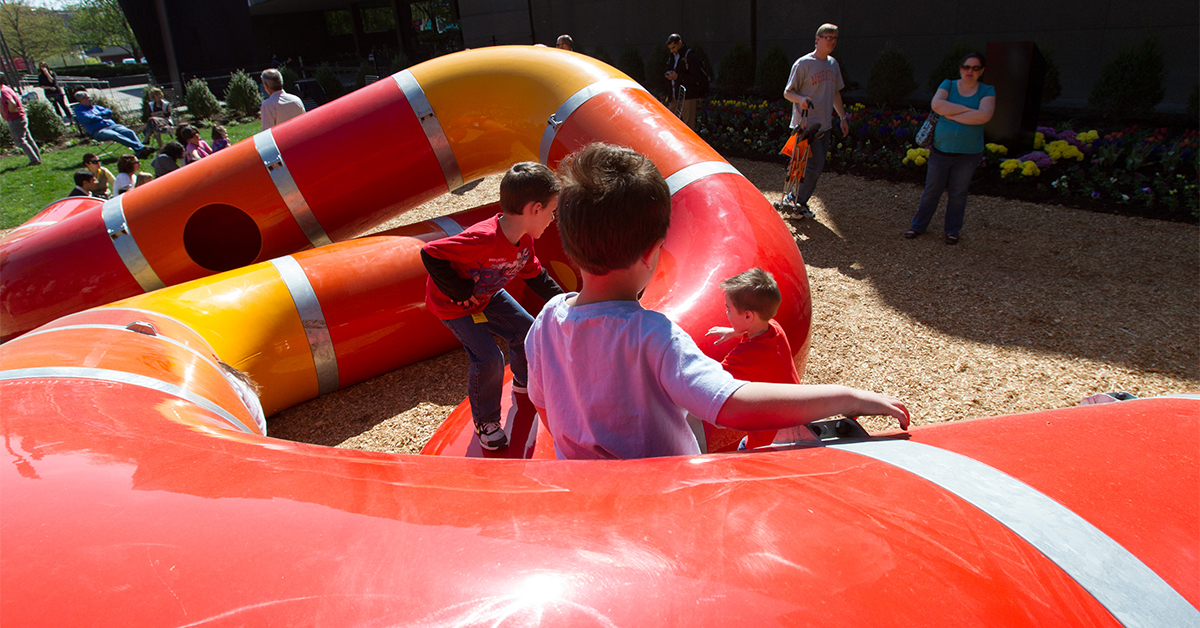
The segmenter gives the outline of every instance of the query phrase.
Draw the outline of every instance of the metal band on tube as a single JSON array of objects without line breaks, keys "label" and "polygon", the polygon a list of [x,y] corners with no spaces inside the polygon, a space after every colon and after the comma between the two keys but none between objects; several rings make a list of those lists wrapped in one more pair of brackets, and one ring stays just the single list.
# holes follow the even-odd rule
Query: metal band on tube
[{"label": "metal band on tube", "polygon": [[437,117],[422,88],[410,71],[405,70],[392,76],[402,91],[417,117],[443,172],[448,190],[455,190],[464,184],[460,167],[450,146],[449,141]]},{"label": "metal band on tube", "polygon": [[735,174],[739,176],[744,176],[729,163],[722,161],[709,161],[690,165],[676,172],[666,179],[672,196],[685,187],[704,178],[717,174]]},{"label": "metal band on tube", "polygon": [[1200,626],[1200,612],[1143,562],[1091,523],[1040,491],[993,467],[959,454],[924,444],[889,439],[828,445],[897,466],[943,488],[975,506],[1026,540],[1067,573],[1128,628],[1153,628],[1161,626]]},{"label": "metal band on tube", "polygon": [[272,129],[268,129],[253,136],[255,147],[276,188],[292,216],[313,247],[325,246],[333,242],[312,211],[283,160],[281,153],[273,137]]},{"label": "metal band on tube", "polygon": [[[100,324],[93,323],[87,324],[70,325],[36,330],[9,341],[10,344],[18,342],[29,338],[46,334],[51,334],[62,331],[91,329],[117,331],[127,331],[127,326],[116,324]],[[207,356],[201,352],[179,341],[169,337],[160,335],[146,336],[145,337],[168,343],[190,353],[219,371],[220,367]]]},{"label": "metal band on tube", "polygon": [[211,400],[179,387],[151,377],[120,371],[81,367],[34,367],[0,372],[0,381],[8,381],[22,379],[80,379],[128,384],[155,390],[188,401],[216,414],[241,431],[248,433],[256,433],[233,415]]},{"label": "metal band on tube", "polygon": [[647,91],[638,83],[628,79],[611,78],[598,81],[579,90],[565,101],[550,117],[547,122],[547,127],[544,132],[540,147],[539,156],[540,161],[544,164],[548,162],[548,155],[559,126],[565,122],[579,107],[592,98],[603,93],[625,89],[634,89],[642,91]]},{"label": "metal band on tube", "polygon": [[141,251],[130,231],[124,214],[122,196],[118,195],[102,203],[101,213],[108,235],[117,253],[129,272],[145,292],[151,292],[166,286],[155,272]]},{"label": "metal band on tube", "polygon": [[310,281],[297,261],[289,256],[271,259],[271,264],[276,268],[292,296],[303,325],[313,358],[318,382],[318,395],[324,395],[336,391],[339,386],[339,377],[337,360],[327,322]]},{"label": "metal band on tube", "polygon": [[447,216],[441,216],[430,219],[429,223],[432,222],[438,226],[448,236],[456,235],[462,232],[463,228],[454,220]]}]

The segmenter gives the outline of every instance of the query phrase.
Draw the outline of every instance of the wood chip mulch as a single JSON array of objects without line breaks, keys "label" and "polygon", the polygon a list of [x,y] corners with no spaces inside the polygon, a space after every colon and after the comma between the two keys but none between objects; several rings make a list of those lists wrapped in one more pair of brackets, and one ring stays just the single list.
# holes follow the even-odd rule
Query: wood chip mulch
[{"label": "wood chip mulch", "polygon": [[[1093,393],[1123,390],[1142,397],[1200,390],[1200,232],[1194,225],[1102,214],[991,197],[971,196],[960,244],[950,247],[941,241],[941,209],[928,234],[913,240],[902,239],[922,191],[918,186],[824,173],[812,204],[816,219],[785,217],[806,262],[813,302],[814,339],[803,378],[806,383],[837,383],[897,395],[906,401],[917,425],[1070,406]],[[269,418],[269,434],[287,440],[381,452],[417,453],[466,392],[466,354],[460,349],[293,408]],[[498,199],[498,176],[491,176],[467,190],[444,196],[384,226],[380,230],[463,210]],[[780,165],[736,159],[731,162],[774,202],[781,197],[784,176]],[[868,430],[894,429],[894,421],[863,419]]]}]

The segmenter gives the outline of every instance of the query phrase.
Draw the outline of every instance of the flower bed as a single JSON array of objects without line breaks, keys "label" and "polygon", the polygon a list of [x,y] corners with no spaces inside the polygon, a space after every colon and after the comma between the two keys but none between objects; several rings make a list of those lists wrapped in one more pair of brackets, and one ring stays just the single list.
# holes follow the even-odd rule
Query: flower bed
[{"label": "flower bed", "polygon": [[[1136,125],[1119,129],[1072,128],[1067,124],[1056,127],[1039,127],[1034,151],[1018,155],[997,144],[988,144],[971,188],[973,194],[988,194],[1046,203],[1064,204],[1087,209],[1194,223],[1200,220],[1200,193],[1197,188],[1197,170],[1200,163],[1200,133],[1195,129],[1171,132],[1164,128],[1143,128]],[[851,133],[846,137],[835,131],[826,170],[923,184],[928,153],[916,148],[913,138],[926,114],[912,110],[871,109],[861,103],[846,106]],[[786,162],[779,152],[790,132],[791,104],[784,101],[713,100],[702,101],[697,108],[697,124],[701,136],[722,154]]]}]

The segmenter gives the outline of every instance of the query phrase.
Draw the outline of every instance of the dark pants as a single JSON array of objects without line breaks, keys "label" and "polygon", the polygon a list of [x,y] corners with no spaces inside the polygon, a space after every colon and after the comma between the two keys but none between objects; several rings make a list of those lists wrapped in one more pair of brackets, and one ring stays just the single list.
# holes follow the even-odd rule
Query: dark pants
[{"label": "dark pants", "polygon": [[501,397],[503,383],[504,357],[493,337],[493,332],[507,342],[514,381],[527,383],[527,363],[524,345],[525,338],[533,322],[533,318],[525,310],[505,289],[495,293],[482,313],[487,321],[478,323],[470,316],[442,321],[463,344],[469,358],[468,395],[474,421],[478,424],[500,421]]},{"label": "dark pants", "polygon": [[944,191],[949,191],[945,220],[944,235],[958,235],[963,225],[969,185],[974,172],[981,162],[982,153],[964,154],[943,153],[931,150],[927,164],[927,175],[924,191],[920,200],[918,210],[912,221],[910,229],[918,233],[924,233],[929,225]]}]

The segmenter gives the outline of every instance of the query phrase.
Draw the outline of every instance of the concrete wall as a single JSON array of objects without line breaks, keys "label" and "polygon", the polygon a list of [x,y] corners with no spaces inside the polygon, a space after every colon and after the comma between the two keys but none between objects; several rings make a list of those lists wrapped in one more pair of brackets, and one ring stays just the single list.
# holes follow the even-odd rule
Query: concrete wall
[{"label": "concrete wall", "polygon": [[[1118,2],[1114,0],[1055,0],[1038,2],[935,0],[902,3],[877,0],[757,0],[757,48],[760,58],[772,45],[780,45],[793,59],[812,50],[816,28],[825,21],[840,25],[839,49],[833,53],[845,67],[849,79],[865,86],[873,63],[886,42],[903,51],[915,67],[915,76],[923,96],[930,73],[948,49],[958,43],[972,44],[984,52],[989,41],[1034,41],[1052,52],[1060,70],[1063,92],[1058,105],[1083,106],[1105,63],[1123,49],[1141,41],[1149,32],[1155,34],[1166,59],[1167,81],[1163,111],[1181,112],[1200,75],[1200,4],[1193,0],[1144,0],[1140,2]],[[558,34],[569,33],[588,53],[601,45],[615,60],[628,45],[640,51],[649,73],[665,63],[665,39],[671,32],[679,32],[690,45],[703,47],[717,69],[724,54],[738,41],[751,43],[751,0],[458,0],[465,43],[469,47],[540,42],[552,46]],[[533,34],[529,29],[532,6]]]}]

